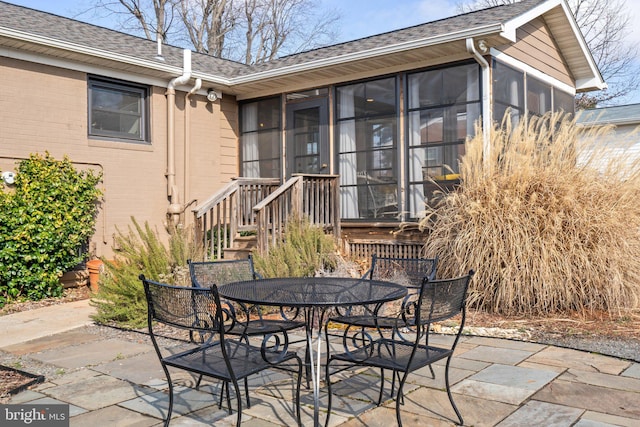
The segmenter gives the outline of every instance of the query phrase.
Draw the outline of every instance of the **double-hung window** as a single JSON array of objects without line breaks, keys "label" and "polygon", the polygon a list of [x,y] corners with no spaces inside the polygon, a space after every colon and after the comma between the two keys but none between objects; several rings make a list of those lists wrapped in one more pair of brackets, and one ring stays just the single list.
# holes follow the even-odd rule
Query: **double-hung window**
[{"label": "double-hung window", "polygon": [[88,84],[88,106],[89,136],[94,137],[144,143],[149,143],[149,128],[148,101],[149,91],[148,87],[114,80],[95,77],[89,77]]}]

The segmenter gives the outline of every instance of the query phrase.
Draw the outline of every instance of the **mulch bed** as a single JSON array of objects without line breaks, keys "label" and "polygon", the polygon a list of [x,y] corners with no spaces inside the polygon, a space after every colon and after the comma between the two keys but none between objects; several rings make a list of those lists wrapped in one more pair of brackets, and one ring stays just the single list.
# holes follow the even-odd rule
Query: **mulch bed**
[{"label": "mulch bed", "polygon": [[44,376],[31,374],[18,369],[13,368],[0,365],[0,397],[16,394],[36,384],[44,382]]}]

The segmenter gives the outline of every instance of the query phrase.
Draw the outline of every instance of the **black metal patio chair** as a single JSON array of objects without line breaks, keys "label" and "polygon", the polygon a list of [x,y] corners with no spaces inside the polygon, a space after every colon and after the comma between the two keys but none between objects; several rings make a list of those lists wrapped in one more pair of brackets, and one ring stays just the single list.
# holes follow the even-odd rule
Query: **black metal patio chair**
[{"label": "black metal patio chair", "polygon": [[[354,335],[347,327],[342,340],[344,351],[329,355],[326,367],[326,382],[328,386],[328,413],[326,421],[328,425],[332,401],[330,376],[353,367],[371,367],[380,369],[380,392],[377,404],[381,405],[384,392],[384,370],[391,370],[393,381],[398,375],[400,379],[396,397],[396,415],[398,426],[402,426],[400,408],[403,403],[403,388],[409,374],[421,368],[429,366],[438,361],[446,358],[445,373],[446,392],[458,419],[459,425],[463,425],[463,419],[453,399],[449,382],[449,366],[464,327],[466,312],[466,296],[470,280],[474,272],[470,271],[468,275],[450,279],[430,280],[424,279],[419,292],[409,304],[412,317],[409,321],[414,328],[414,337],[411,341],[406,337],[398,338],[397,331],[406,325],[407,319],[399,316],[390,336],[379,335],[375,331],[371,334],[365,331],[359,330]],[[449,319],[461,314],[460,325],[451,346],[431,345],[428,340],[432,324]]]},{"label": "black metal patio chair", "polygon": [[[297,321],[298,311],[294,309],[289,310],[283,307],[280,311],[280,318],[265,318],[262,308],[258,306],[250,307],[237,303],[228,303],[227,307],[233,319],[230,328],[224,332],[228,335],[247,337],[265,335],[283,330],[291,330],[305,327],[304,321]],[[248,258],[240,260],[223,260],[199,262],[188,261],[192,286],[197,287],[205,287],[214,284],[218,286],[238,281],[258,280],[263,278],[254,269],[252,257],[248,255]]]},{"label": "black metal patio chair", "polygon": [[[418,292],[422,283],[425,278],[431,280],[435,279],[438,259],[434,258],[412,258],[390,257],[379,257],[375,253],[372,257],[371,268],[361,277],[372,280],[384,280],[391,281],[405,285],[409,291],[405,302]],[[393,305],[387,304],[387,308],[393,312],[388,316],[383,315],[385,311],[382,306],[371,306],[358,307],[359,310],[351,308],[337,310],[337,315],[330,318],[330,322],[356,327],[389,329],[395,326],[397,320],[396,316],[405,312],[404,303],[394,310],[390,309]]]},{"label": "black metal patio chair", "polygon": [[[168,285],[145,279],[144,275],[140,275],[140,279],[143,283],[148,306],[148,327],[152,342],[166,376],[169,388],[169,404],[164,426],[168,426],[171,420],[174,398],[174,387],[169,368],[184,370],[200,376],[211,377],[233,385],[237,402],[237,425],[241,425],[242,413],[242,402],[238,381],[267,369],[280,369],[297,374],[295,401],[297,423],[301,425],[299,400],[302,371],[302,362],[295,352],[288,350],[288,341],[287,332],[283,330],[279,331],[282,338],[278,340],[265,339],[261,346],[252,346],[244,340],[225,337],[225,319],[228,315],[220,301],[217,288],[214,284],[209,288],[188,287]],[[162,323],[164,328],[184,330],[185,339],[180,342],[181,351],[173,354],[158,343],[155,328],[156,323]],[[207,334],[208,339],[200,344],[187,339],[187,332]],[[228,391],[227,398],[231,415],[232,409]],[[248,401],[249,392],[245,382],[245,392]],[[166,329],[161,334],[166,336]]]},{"label": "black metal patio chair", "polygon": [[[281,318],[265,318],[260,306],[250,307],[243,304],[224,301],[226,316],[225,320],[226,324],[225,334],[240,337],[249,343],[249,337],[262,336],[305,327],[304,321],[289,320],[287,316],[294,318],[298,317],[298,312],[281,309]],[[199,262],[188,261],[192,287],[203,288],[213,284],[222,285],[237,281],[257,280],[262,279],[261,275],[255,271],[252,258],[250,254],[246,259],[238,260],[222,260]],[[220,400],[220,407],[225,390],[229,393],[225,383],[221,391]],[[206,336],[200,333],[197,338],[201,341],[206,340]],[[196,383],[196,389],[198,389],[202,378],[201,376]],[[191,332],[190,338],[194,342],[196,338]],[[250,407],[250,400],[247,395],[247,406]],[[247,386],[245,377],[245,387]]]},{"label": "black metal patio chair", "polygon": [[[395,302],[384,305],[368,306],[361,306],[356,309],[337,310],[337,315],[330,318],[329,322],[339,329],[360,329],[363,337],[365,329],[370,328],[377,329],[378,331],[391,329],[396,326],[399,316],[404,318],[405,325],[402,330],[397,331],[400,338],[404,337],[404,332],[413,332],[408,304],[419,290],[424,279],[433,280],[436,274],[438,258],[415,258],[393,257],[380,257],[375,253],[372,257],[371,266],[361,277],[372,280],[386,280],[404,284],[408,289],[408,293],[398,306]],[[337,335],[325,330],[328,355],[330,350],[329,337]],[[435,379],[435,373],[430,365],[431,376]],[[395,386],[395,376],[392,383],[392,393]]]}]

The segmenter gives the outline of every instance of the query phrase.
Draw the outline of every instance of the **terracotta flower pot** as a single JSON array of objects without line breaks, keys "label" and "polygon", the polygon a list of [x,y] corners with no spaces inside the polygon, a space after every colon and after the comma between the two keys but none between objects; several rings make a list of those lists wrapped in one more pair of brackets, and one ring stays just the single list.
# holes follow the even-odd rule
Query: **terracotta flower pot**
[{"label": "terracotta flower pot", "polygon": [[100,273],[103,269],[103,261],[99,259],[93,259],[85,263],[89,272],[89,283],[91,291],[95,293],[99,290],[99,277]]}]

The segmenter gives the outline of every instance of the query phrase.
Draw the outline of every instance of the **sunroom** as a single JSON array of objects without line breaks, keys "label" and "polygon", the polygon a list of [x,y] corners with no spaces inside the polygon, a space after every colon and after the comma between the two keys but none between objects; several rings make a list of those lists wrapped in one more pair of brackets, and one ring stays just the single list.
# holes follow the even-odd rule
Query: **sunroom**
[{"label": "sunroom", "polygon": [[458,62],[367,79],[288,93],[282,95],[243,102],[240,107],[241,137],[241,175],[245,177],[287,177],[297,173],[310,174],[338,174],[340,184],[340,216],[343,221],[392,222],[417,220],[437,189],[450,187],[458,182],[458,160],[464,153],[464,139],[474,135],[476,124],[484,115],[483,92],[493,90],[493,99],[490,105],[495,119],[500,120],[506,110],[510,109],[514,120],[525,114],[541,115],[548,111],[573,112],[573,92],[564,85],[493,59],[491,64],[492,88],[482,87],[481,66],[475,60]]},{"label": "sunroom", "polygon": [[459,159],[464,153],[464,141],[481,128],[485,149],[490,150],[489,129],[509,110],[513,121],[551,111],[574,112],[575,93],[605,88],[605,84],[565,2],[561,0],[528,0],[521,2],[483,10],[388,33],[294,55],[253,67],[244,74],[236,76],[231,87],[238,101],[239,117],[239,175],[244,178],[272,178],[283,184],[292,176],[331,176],[337,181],[336,202],[339,212],[328,222],[340,228],[346,247],[358,240],[387,239],[400,223],[416,222],[441,189],[450,189],[459,183]]}]

